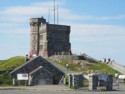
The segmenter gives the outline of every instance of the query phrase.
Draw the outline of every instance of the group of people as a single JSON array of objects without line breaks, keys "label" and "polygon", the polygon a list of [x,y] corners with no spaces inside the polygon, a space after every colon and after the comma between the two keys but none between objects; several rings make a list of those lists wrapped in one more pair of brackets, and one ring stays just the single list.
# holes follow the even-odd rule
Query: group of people
[{"label": "group of people", "polygon": [[111,63],[115,61],[114,60],[110,60],[112,59],[108,58],[109,59],[103,58],[105,63],[110,64],[108,63],[113,64]]}]

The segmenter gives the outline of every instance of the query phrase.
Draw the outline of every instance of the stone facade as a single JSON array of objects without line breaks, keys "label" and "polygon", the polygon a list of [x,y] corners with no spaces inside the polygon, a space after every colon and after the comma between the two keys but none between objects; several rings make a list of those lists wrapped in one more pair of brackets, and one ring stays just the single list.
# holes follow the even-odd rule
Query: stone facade
[{"label": "stone facade", "polygon": [[104,87],[107,88],[105,89],[109,91],[113,90],[112,86],[113,88],[113,75],[108,74],[110,75],[106,74],[89,74],[89,90],[97,90],[99,86],[100,87]]},{"label": "stone facade", "polygon": [[71,45],[69,41],[70,41],[69,38],[70,40],[69,36],[70,32],[70,26],[62,25],[52,24],[48,24],[44,18],[43,17],[41,18],[31,18],[30,21],[30,28],[31,26],[30,35],[30,54],[31,56],[36,55],[40,55],[44,57],[48,57],[56,54],[61,54],[63,52],[69,52],[71,48]]},{"label": "stone facade", "polygon": [[[30,77],[29,81],[29,85],[35,85],[44,84],[48,85],[53,84],[53,74],[51,73],[46,69],[42,66],[39,67],[31,72],[29,74],[29,79]],[[41,82],[43,83],[40,83]]]},{"label": "stone facade", "polygon": [[79,60],[77,61],[81,60],[85,60],[85,57],[83,56],[72,55],[68,55],[63,53],[60,55],[55,55],[48,57],[53,60],[59,61],[63,60],[61,61],[66,60],[75,60],[73,61],[77,60],[75,61]]},{"label": "stone facade", "polygon": [[[31,73],[34,71],[41,66],[43,66],[45,68],[44,71],[47,70],[47,71],[45,72],[47,76],[48,72],[46,72],[49,71],[53,76],[53,84],[58,84],[61,79],[62,78],[64,74],[61,70],[56,67],[51,63],[42,57],[41,56],[37,56],[37,57],[27,62],[14,70],[10,73],[13,77],[15,80],[16,82],[17,80],[17,74],[25,74],[23,73],[30,74],[30,72],[33,76],[34,75],[35,78],[38,78],[37,71],[39,74],[39,72],[43,73],[42,72],[40,72],[44,70],[38,71],[37,70],[36,75],[34,74]],[[50,77],[49,75],[48,77]]]},{"label": "stone facade", "polygon": [[75,87],[73,88],[77,89],[81,87],[83,87],[83,83],[84,77],[83,79],[83,74],[69,74],[69,87]]}]

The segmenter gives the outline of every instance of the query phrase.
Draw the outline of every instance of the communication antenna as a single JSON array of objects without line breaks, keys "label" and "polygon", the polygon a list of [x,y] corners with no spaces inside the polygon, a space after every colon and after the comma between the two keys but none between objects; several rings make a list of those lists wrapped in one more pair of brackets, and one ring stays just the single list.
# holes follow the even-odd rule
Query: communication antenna
[{"label": "communication antenna", "polygon": [[59,15],[58,12],[59,14],[58,5],[57,3],[57,25],[59,21],[58,17],[59,19]]},{"label": "communication antenna", "polygon": [[54,1],[54,25],[55,23],[55,0]]},{"label": "communication antenna", "polygon": [[48,11],[48,23],[50,23],[50,8]]}]

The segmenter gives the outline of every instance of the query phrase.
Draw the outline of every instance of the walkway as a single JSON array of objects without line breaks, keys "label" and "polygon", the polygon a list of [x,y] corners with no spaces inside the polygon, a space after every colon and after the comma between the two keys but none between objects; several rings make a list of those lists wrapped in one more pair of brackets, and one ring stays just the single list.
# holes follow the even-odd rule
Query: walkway
[{"label": "walkway", "polygon": [[[120,72],[125,75],[125,67],[121,65],[122,66],[115,66],[117,65],[114,65],[118,63],[114,63],[110,64],[107,64],[108,66]],[[120,65],[120,64],[119,63],[119,65]]]},{"label": "walkway", "polygon": [[[70,88],[63,85],[41,85],[39,86],[12,86],[4,87],[0,87],[0,90],[35,90],[48,91],[71,91],[71,89]],[[1,94],[1,93],[0,92],[0,94]]]},{"label": "walkway", "polygon": [[117,87],[113,87],[117,89],[113,91],[90,91],[86,88],[82,90],[77,90],[71,89],[65,86],[59,85],[51,85],[35,86],[23,86],[19,87],[21,86],[17,87],[16,86],[14,87],[0,87],[0,94],[125,94],[125,84],[120,84],[120,86],[118,90]]}]

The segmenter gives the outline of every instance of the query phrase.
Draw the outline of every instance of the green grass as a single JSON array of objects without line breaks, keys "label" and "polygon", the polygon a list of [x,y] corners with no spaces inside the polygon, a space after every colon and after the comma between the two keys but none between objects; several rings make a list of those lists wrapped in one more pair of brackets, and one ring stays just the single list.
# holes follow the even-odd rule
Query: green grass
[{"label": "green grass", "polygon": [[83,82],[83,87],[88,87],[89,86],[89,82],[87,81],[85,82]]},{"label": "green grass", "polygon": [[[92,63],[91,61],[91,64],[87,65],[86,66],[82,68],[82,65],[80,64],[75,64],[70,60],[71,61],[67,60],[64,60],[60,62],[54,62],[60,64],[61,66],[66,67],[67,62],[69,65],[69,69],[73,71],[79,72],[83,72],[85,74],[86,72],[86,75],[88,71],[91,70],[96,71],[94,72],[99,72],[111,74],[115,74],[116,70],[115,70],[111,68],[106,64],[98,62],[94,62]],[[25,63],[25,57],[19,56],[11,58],[7,60],[5,60],[0,62],[0,70],[12,69],[16,68]]]},{"label": "green grass", "polygon": [[[109,74],[115,74],[116,70],[113,69],[106,64],[105,63],[101,63],[97,62],[99,63],[93,63],[89,65],[88,64],[86,69],[83,70],[92,70],[96,72],[104,73]],[[119,72],[119,74],[120,74],[120,73]]]},{"label": "green grass", "polygon": [[97,62],[90,62],[92,63],[85,66],[85,68],[83,65],[83,69],[81,64],[75,64],[71,62],[73,61],[65,60],[63,61],[59,61],[61,62],[56,61],[55,63],[59,64],[64,67],[66,67],[67,62],[69,65],[69,69],[73,71],[79,72],[83,72],[83,74],[87,74],[89,70],[90,71],[91,70],[98,73],[104,73],[111,74],[115,74],[116,70],[113,69],[106,64],[105,63]]},{"label": "green grass", "polygon": [[21,65],[25,63],[25,58],[21,56],[15,56],[17,57],[13,57],[7,60],[5,60],[0,62],[0,70],[12,69],[16,68]]},{"label": "green grass", "polygon": [[66,64],[69,64],[69,68],[72,72],[73,71],[79,72],[82,71],[77,69],[81,67],[81,65],[80,64],[76,64],[72,63],[73,62],[68,60],[64,60],[59,62],[56,61],[55,63],[59,64],[64,67],[66,67]]}]

